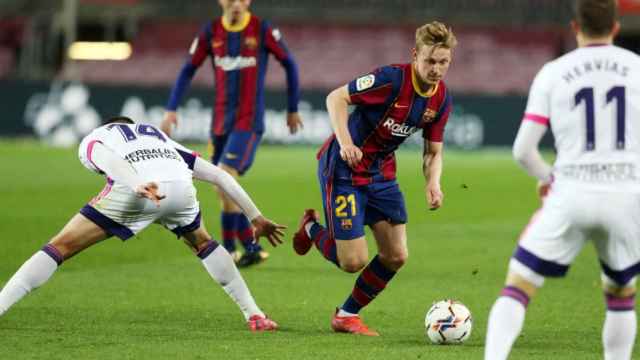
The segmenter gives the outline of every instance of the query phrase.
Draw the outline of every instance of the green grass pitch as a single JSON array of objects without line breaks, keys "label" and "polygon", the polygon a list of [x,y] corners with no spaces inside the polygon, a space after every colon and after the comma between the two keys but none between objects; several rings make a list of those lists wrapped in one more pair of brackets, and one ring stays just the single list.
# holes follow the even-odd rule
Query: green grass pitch
[{"label": "green grass pitch", "polygon": [[[367,323],[383,335],[377,339],[335,334],[330,329],[331,314],[350,292],[356,276],[340,272],[314,250],[304,257],[293,255],[290,239],[303,208],[322,206],[315,174],[315,147],[261,147],[255,165],[242,182],[266,216],[289,226],[286,244],[274,250],[265,242],[272,256],[266,263],[242,272],[260,306],[282,326],[277,333],[250,334],[238,309],[209,277],[195,256],[169,232],[155,225],[125,243],[111,238],[65,263],[49,282],[19,303],[0,319],[0,359],[423,359],[481,359],[488,312],[502,286],[508,259],[519,235],[538,203],[534,181],[516,166],[507,151],[446,152],[443,180],[444,207],[437,211],[428,211],[424,197],[420,152],[407,150],[398,152],[399,181],[406,199],[409,214],[408,233],[410,255],[408,263],[386,289],[362,314]],[[0,287],[30,255],[48,241],[82,205],[99,192],[105,180],[85,170],[77,160],[75,149],[52,149],[27,141],[0,141]],[[512,359],[601,359],[600,336],[604,305],[599,285],[599,272],[595,253],[589,246],[578,258],[565,281],[549,281],[529,307],[524,331],[516,344]],[[462,346],[434,346],[425,342],[423,318],[432,301],[452,297],[465,303],[474,315],[474,328],[470,340]],[[198,189],[205,222],[215,238],[219,237],[218,203],[211,187],[200,182]]]}]

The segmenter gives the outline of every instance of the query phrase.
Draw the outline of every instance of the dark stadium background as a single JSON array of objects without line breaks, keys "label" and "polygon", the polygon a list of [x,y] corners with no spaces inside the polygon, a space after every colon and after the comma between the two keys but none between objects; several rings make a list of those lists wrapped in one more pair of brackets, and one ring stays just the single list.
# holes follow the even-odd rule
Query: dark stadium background
[{"label": "dark stadium background", "polygon": [[[268,132],[265,137],[266,142],[320,142],[328,131],[324,102],[327,91],[380,65],[408,61],[416,26],[435,19],[451,24],[459,39],[453,65],[446,80],[455,98],[456,110],[447,132],[447,144],[468,148],[510,145],[520,119],[530,81],[542,64],[572,48],[574,41],[568,26],[571,13],[569,0],[423,0],[265,1],[255,0],[251,10],[278,25],[298,63],[303,94],[301,112],[308,125],[303,133],[293,138],[287,137],[283,121],[285,76],[279,65],[271,58],[267,82]],[[190,43],[203,22],[220,14],[217,1],[73,0],[44,1],[2,0],[0,4],[0,93],[4,118],[0,125],[0,136],[31,136],[35,133],[55,144],[72,143],[78,132],[67,132],[62,123],[83,121],[79,111],[60,105],[67,86],[82,86],[85,92],[73,92],[67,100],[73,102],[74,95],[101,117],[122,113],[135,116],[138,120],[157,123]],[[208,59],[195,77],[190,91],[182,102],[181,116],[191,125],[178,131],[178,138],[205,142],[213,92],[211,66]],[[132,56],[125,61],[74,61],[66,58],[66,49],[73,41],[123,41],[132,44]],[[635,51],[640,50],[640,22],[635,14],[640,12],[637,0],[621,1],[623,30],[618,43]],[[40,113],[44,110],[56,110],[58,114]]]},{"label": "dark stadium background", "polygon": [[[271,59],[267,83],[267,132],[251,171],[239,181],[266,215],[289,227],[284,246],[270,249],[269,261],[241,272],[259,303],[282,327],[276,334],[250,334],[237,308],[210,278],[190,251],[172,233],[153,225],[128,242],[110,239],[67,261],[46,285],[33,292],[0,318],[0,359],[33,359],[337,359],[482,359],[487,313],[503,285],[508,261],[520,234],[539,204],[534,180],[516,165],[509,150],[522,117],[529,85],[542,64],[576,46],[568,25],[571,14],[569,0],[253,0],[252,11],[279,26],[298,63],[302,88],[301,114],[305,122],[304,132],[294,137],[287,135],[285,77],[278,63]],[[119,114],[130,115],[138,121],[160,123],[169,92],[195,34],[203,22],[221,14],[216,0],[0,0],[0,287],[86,203],[101,190],[105,180],[81,167],[74,143],[106,117]],[[389,288],[363,311],[363,318],[383,336],[373,339],[334,334],[330,327],[331,316],[353,287],[355,276],[338,271],[313,250],[305,257],[295,255],[290,244],[303,208],[323,206],[316,176],[315,151],[330,130],[324,104],[327,91],[383,64],[408,61],[416,26],[436,19],[451,25],[460,40],[446,81],[453,93],[455,111],[447,124],[442,185],[446,200],[438,211],[427,211],[418,134],[398,151],[398,181],[404,193],[409,217],[407,232],[410,258]],[[604,309],[597,255],[589,245],[573,264],[566,280],[549,280],[529,306],[524,332],[517,342],[512,359],[541,360],[602,359],[601,330]],[[433,301],[446,298],[461,300],[473,312],[474,328],[470,339],[462,346],[429,346],[424,335],[424,316]],[[213,94],[209,60],[198,73],[179,111],[180,126],[174,134],[205,154]],[[125,61],[72,61],[65,58],[66,47],[75,40],[129,42],[133,55]],[[638,52],[640,47],[640,0],[621,1],[623,31],[618,43]],[[205,226],[219,239],[219,201],[211,185],[196,184]],[[374,241],[368,232],[370,256],[374,254]],[[552,151],[543,151],[548,161],[553,159]]]}]

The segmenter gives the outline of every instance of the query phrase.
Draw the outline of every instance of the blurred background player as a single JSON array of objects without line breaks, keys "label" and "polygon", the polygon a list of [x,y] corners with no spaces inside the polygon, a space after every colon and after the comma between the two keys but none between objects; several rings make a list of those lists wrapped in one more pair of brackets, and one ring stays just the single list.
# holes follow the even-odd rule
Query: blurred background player
[{"label": "blurred background player", "polygon": [[[195,73],[207,57],[211,57],[215,78],[215,102],[210,133],[210,143],[212,147],[212,162],[237,178],[245,173],[251,166],[264,129],[264,83],[269,53],[273,54],[286,71],[288,102],[287,124],[292,135],[303,125],[297,109],[299,97],[298,70],[293,57],[284,43],[280,31],[267,22],[249,12],[250,0],[218,0],[223,12],[222,16],[206,24],[197,36],[189,50],[189,55],[172,90],[161,129],[171,136],[172,126],[177,126],[176,110]],[[222,203],[221,223],[223,243],[241,268],[266,260],[268,255],[254,239],[250,224],[236,204],[219,190]],[[236,237],[243,243],[245,251],[241,258],[235,247]]]},{"label": "blurred background player", "polygon": [[100,194],[80,210],[50,242],[26,261],[7,283],[0,293],[0,315],[4,313],[14,304],[33,290],[44,284],[63,262],[87,248],[112,236],[127,240],[154,222],[160,223],[179,237],[183,237],[185,242],[201,260],[204,267],[215,281],[219,283],[240,308],[251,331],[275,330],[278,326],[260,310],[227,251],[211,238],[201,221],[201,215],[192,178],[203,180],[216,185],[238,204],[256,227],[256,236],[266,236],[274,246],[281,242],[282,227],[263,217],[246,193],[230,175],[198,157],[191,151],[174,142],[153,126],[145,124],[137,124],[125,117],[117,117],[90,133],[80,144],[79,157],[84,166],[107,177],[107,185]]},{"label": "blurred background player", "polygon": [[[318,214],[313,210],[306,210],[294,239],[294,250],[301,255],[305,255],[314,244],[325,258],[348,273],[361,272],[351,294],[336,312],[331,325],[335,331],[375,336],[379,333],[368,328],[357,314],[382,291],[407,259],[406,228],[407,217],[403,196],[396,181],[395,150],[412,134],[422,128],[424,141],[423,171],[426,182],[425,192],[430,208],[437,209],[442,205],[443,195],[440,187],[444,130],[452,105],[451,97],[442,79],[449,68],[456,42],[453,32],[442,23],[432,22],[417,29],[412,63],[384,66],[331,92],[326,101],[334,134],[325,143],[319,152],[318,176],[321,187],[326,223],[326,228],[318,223]],[[368,253],[364,230],[366,224],[372,229],[379,253],[368,263]],[[355,105],[355,110],[348,116],[348,105]]]},{"label": "blurred background player", "polygon": [[[543,66],[533,81],[524,117],[513,147],[513,155],[529,174],[537,178],[544,201],[541,209],[535,213],[523,234],[511,260],[505,287],[491,310],[486,340],[485,359],[496,360],[506,359],[523,326],[527,304],[548,277],[562,277],[587,240],[592,238],[602,267],[602,281],[607,307],[602,334],[605,360],[630,359],[636,334],[635,287],[636,276],[640,269],[640,184],[638,180],[640,165],[640,132],[631,120],[640,117],[640,58],[633,53],[613,45],[613,40],[619,30],[616,0],[577,0],[575,4],[575,15],[572,25],[579,48]],[[552,167],[543,160],[538,151],[538,145],[548,127],[552,128],[556,140],[557,158]]]}]

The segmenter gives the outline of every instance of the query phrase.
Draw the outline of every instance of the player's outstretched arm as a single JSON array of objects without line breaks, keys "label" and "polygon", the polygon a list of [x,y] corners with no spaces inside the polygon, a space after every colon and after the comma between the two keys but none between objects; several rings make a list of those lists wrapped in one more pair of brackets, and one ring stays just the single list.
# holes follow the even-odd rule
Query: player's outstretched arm
[{"label": "player's outstretched arm", "polygon": [[430,209],[431,210],[435,210],[442,206],[444,195],[442,191],[441,192],[440,182],[442,171],[443,142],[433,142],[426,139],[424,141],[423,164],[423,172],[426,182],[426,188],[425,190]]},{"label": "player's outstretched arm", "polygon": [[542,157],[538,149],[538,146],[547,129],[546,125],[541,124],[531,121],[524,120],[519,129],[513,148],[513,155],[515,160],[526,170],[528,174],[536,178],[543,183],[549,183],[551,179],[552,168]]},{"label": "player's outstretched arm", "polygon": [[266,237],[273,246],[276,246],[282,242],[283,230],[287,227],[277,224],[263,216],[245,191],[231,175],[209,162],[197,157],[195,160],[193,168],[193,174],[196,179],[202,180],[216,185],[220,188],[239,206],[255,228],[255,238]]},{"label": "player's outstretched arm", "polygon": [[348,85],[345,85],[332,91],[326,98],[326,103],[332,127],[340,147],[340,154],[342,158],[350,167],[354,167],[359,163],[362,158],[362,152],[358,147],[354,145],[348,127],[348,107],[351,102],[349,94]]}]

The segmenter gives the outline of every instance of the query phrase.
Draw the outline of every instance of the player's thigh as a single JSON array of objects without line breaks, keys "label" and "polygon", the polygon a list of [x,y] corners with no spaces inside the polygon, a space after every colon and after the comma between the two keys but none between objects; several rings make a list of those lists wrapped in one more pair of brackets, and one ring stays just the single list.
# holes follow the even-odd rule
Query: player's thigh
[{"label": "player's thigh", "polygon": [[[162,212],[156,221],[172,232],[179,238],[184,236],[189,233],[196,232],[196,235],[206,231],[202,225],[200,208],[196,190],[191,181],[178,181],[164,183],[166,197],[161,209]],[[207,235],[207,241],[209,240]]]},{"label": "player's thigh", "polygon": [[[124,241],[134,236],[156,220],[160,213],[161,209],[149,200],[138,196],[130,189],[124,185],[114,184],[113,187],[103,192],[80,210],[81,214],[103,229],[110,236],[115,236]],[[159,183],[159,192],[164,194],[166,190],[163,183]],[[161,201],[160,206],[165,206],[167,199]]]},{"label": "player's thigh", "polygon": [[320,180],[326,224],[329,234],[336,240],[337,254],[341,267],[345,270],[351,272],[359,271],[368,262],[368,252],[364,228],[365,209],[367,199],[361,188],[346,182],[334,181],[329,177],[321,176]]},{"label": "player's thigh", "polygon": [[[404,197],[396,181],[387,181],[380,183],[375,183],[371,184],[366,187],[367,201],[365,212],[365,224],[372,227],[379,222],[386,222],[392,225],[401,225],[406,224],[408,218],[405,204]],[[403,227],[395,228],[394,232],[389,232],[388,237],[400,231],[399,229],[406,229]]]},{"label": "player's thigh", "polygon": [[229,134],[225,144],[223,152],[220,157],[219,164],[235,169],[239,175],[243,175],[251,166],[255,158],[256,151],[261,139],[261,135],[251,131],[234,131]]},{"label": "player's thigh", "polygon": [[321,189],[323,200],[323,206],[326,223],[330,236],[336,239],[347,241],[364,237],[365,215],[364,211],[367,202],[367,198],[360,187],[354,186],[346,182],[334,181],[330,178],[323,178],[321,181]]},{"label": "player's thigh", "polygon": [[75,214],[57,235],[52,238],[49,243],[55,247],[60,253],[64,259],[68,259],[79,252],[105,239],[109,236],[103,229],[81,214]]},{"label": "player's thigh", "polygon": [[594,203],[606,203],[607,207],[600,207],[599,212],[603,229],[594,236],[594,242],[604,275],[619,287],[623,287],[640,273],[640,241],[638,241],[640,234],[640,196],[635,194],[594,194]]},{"label": "player's thigh", "polygon": [[381,261],[386,265],[396,270],[403,266],[408,257],[407,239],[406,232],[406,224],[394,224],[387,221],[379,221],[371,226],[376,242]]},{"label": "player's thigh", "polygon": [[581,227],[576,224],[579,208],[574,199],[555,194],[551,194],[546,200],[542,208],[535,212],[528,224],[522,233],[515,251],[510,263],[509,271],[518,275],[541,287],[544,277],[563,277],[567,272],[571,264],[584,245],[586,237]]}]

